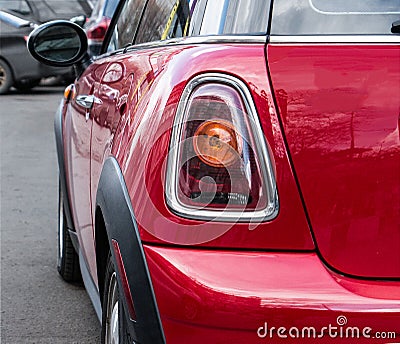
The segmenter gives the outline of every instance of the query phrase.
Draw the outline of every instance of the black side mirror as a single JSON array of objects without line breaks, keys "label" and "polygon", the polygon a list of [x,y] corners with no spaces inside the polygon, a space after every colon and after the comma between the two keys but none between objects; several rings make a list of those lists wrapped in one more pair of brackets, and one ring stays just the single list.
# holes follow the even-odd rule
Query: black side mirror
[{"label": "black side mirror", "polygon": [[400,33],[400,20],[398,21],[396,21],[392,23],[392,25],[391,32],[394,33]]},{"label": "black side mirror", "polygon": [[88,43],[86,35],[83,29],[78,25],[70,21],[62,20],[56,20],[41,25],[31,32],[28,39],[27,46],[30,53],[38,61],[51,66],[60,67],[65,67],[75,65],[78,75],[90,62],[90,58],[87,52],[88,47]]}]

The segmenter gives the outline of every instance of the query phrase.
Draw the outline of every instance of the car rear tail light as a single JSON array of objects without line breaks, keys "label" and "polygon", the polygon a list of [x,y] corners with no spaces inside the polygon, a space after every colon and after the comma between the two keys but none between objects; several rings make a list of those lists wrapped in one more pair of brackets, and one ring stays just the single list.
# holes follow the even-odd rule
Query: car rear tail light
[{"label": "car rear tail light", "polygon": [[101,21],[94,26],[88,29],[86,33],[88,39],[93,40],[97,40],[101,41],[103,40],[105,36],[111,20],[108,18],[103,18]]},{"label": "car rear tail light", "polygon": [[194,219],[224,221],[258,222],[269,220],[276,216],[278,210],[277,193],[272,164],[270,160],[268,150],[251,95],[244,83],[230,76],[212,73],[199,76],[189,82],[184,91],[178,108],[172,133],[167,169],[166,188],[166,199],[170,209],[179,215]]}]

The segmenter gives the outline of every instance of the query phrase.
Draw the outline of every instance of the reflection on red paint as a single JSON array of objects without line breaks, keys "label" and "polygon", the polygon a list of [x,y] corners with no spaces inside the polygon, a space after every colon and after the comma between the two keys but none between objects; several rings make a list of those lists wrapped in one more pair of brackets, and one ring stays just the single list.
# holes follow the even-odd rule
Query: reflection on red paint
[{"label": "reflection on red paint", "polygon": [[311,223],[319,250],[328,264],[343,273],[365,277],[396,278],[400,277],[400,222],[400,187],[399,183],[400,169],[399,111],[400,77],[400,51],[398,46],[340,46],[334,45],[278,46],[270,45],[267,50],[273,86],[280,100],[279,92],[287,94],[286,104],[278,102],[283,117],[284,129]]}]

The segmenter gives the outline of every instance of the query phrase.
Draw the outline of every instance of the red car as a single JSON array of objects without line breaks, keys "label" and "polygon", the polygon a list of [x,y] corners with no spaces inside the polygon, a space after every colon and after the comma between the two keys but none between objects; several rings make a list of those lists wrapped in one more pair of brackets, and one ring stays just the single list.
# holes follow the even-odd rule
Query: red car
[{"label": "red car", "polygon": [[400,99],[400,5],[398,0],[374,1],[279,0],[193,1],[128,0],[120,2],[103,45],[103,55],[93,62],[87,56],[87,39],[82,30],[72,23],[59,21],[41,25],[29,38],[28,47],[35,58],[54,66],[76,65],[77,80],[67,88],[57,113],[55,125],[60,173],[59,242],[58,270],[67,282],[82,278],[102,324],[102,343],[396,343],[400,337],[400,150],[399,121]]}]

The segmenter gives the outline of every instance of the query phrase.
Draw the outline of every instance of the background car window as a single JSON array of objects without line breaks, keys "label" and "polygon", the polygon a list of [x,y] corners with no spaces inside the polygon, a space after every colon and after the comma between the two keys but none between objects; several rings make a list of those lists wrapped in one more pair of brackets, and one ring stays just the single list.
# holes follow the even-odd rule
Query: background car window
[{"label": "background car window", "polygon": [[110,1],[107,1],[104,6],[103,12],[103,16],[111,19],[115,11],[118,4],[118,1],[114,0]]},{"label": "background car window", "polygon": [[113,30],[113,33],[107,47],[107,52],[109,52],[123,48],[132,43],[144,9],[146,1],[142,0],[127,0],[120,11],[119,16],[115,24],[114,28],[110,28],[110,30]]},{"label": "background car window", "polygon": [[226,0],[222,1],[200,0],[196,5],[193,14],[193,18],[191,35],[219,35],[242,34],[265,34],[267,30],[269,18],[270,1],[262,0]]},{"label": "background car window", "polygon": [[105,1],[107,0],[98,0],[95,5],[91,14],[91,17],[96,18],[102,16],[101,12],[104,7]]},{"label": "background car window", "polygon": [[86,14],[86,15],[91,13],[91,9],[87,1],[77,0],[60,1],[58,0],[37,0],[35,1],[31,1],[32,6],[34,6],[40,22],[61,18],[65,18],[68,19],[81,14]]},{"label": "background car window", "polygon": [[350,1],[346,0],[297,0],[289,2],[285,0],[275,0],[274,5],[271,33],[279,35],[345,34],[391,34],[392,23],[400,19],[400,0],[354,0]]},{"label": "background car window", "polygon": [[190,22],[190,17],[189,2],[185,0],[184,1],[176,0],[149,0],[148,4],[146,8],[142,22],[142,24],[139,29],[135,41],[136,44],[186,36],[187,35]]},{"label": "background car window", "polygon": [[29,5],[23,0],[0,0],[0,9],[3,9],[15,12],[16,13],[26,15],[31,13],[31,11]]}]

